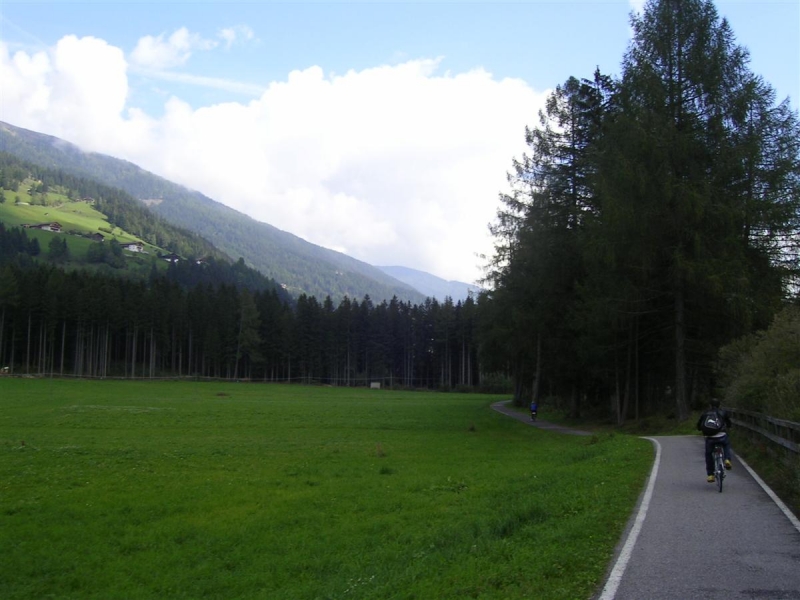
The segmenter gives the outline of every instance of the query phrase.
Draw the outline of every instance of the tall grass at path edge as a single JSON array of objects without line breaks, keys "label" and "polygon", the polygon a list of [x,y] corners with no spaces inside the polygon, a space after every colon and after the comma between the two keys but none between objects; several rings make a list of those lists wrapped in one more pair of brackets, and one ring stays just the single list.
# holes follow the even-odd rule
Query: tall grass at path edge
[{"label": "tall grass at path edge", "polygon": [[0,377],[0,599],[334,599],[589,598],[598,589],[653,461],[650,442],[625,435],[566,436],[533,428],[490,410],[496,396],[257,384],[31,379]]}]

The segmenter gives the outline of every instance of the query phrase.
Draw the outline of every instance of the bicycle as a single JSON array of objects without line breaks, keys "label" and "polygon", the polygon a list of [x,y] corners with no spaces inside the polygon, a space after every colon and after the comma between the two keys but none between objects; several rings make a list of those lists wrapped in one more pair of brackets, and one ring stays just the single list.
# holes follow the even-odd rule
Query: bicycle
[{"label": "bicycle", "polygon": [[722,443],[714,443],[712,449],[712,455],[714,467],[714,473],[719,493],[721,493],[723,488],[723,481],[725,477],[724,451]]}]

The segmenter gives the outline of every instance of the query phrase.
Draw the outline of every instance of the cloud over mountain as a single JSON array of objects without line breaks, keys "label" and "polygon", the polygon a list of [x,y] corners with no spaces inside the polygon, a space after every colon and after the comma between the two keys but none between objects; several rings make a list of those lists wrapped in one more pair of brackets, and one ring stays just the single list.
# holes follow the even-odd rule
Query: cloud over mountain
[{"label": "cloud over mountain", "polygon": [[[86,148],[129,160],[151,171],[195,189],[257,219],[372,264],[403,264],[444,277],[471,282],[479,275],[477,254],[491,249],[487,225],[493,219],[512,158],[524,152],[524,127],[534,122],[545,96],[518,79],[497,79],[480,67],[456,74],[443,69],[445,58],[421,59],[334,74],[314,65],[293,71],[280,81],[267,81],[254,99],[194,107],[176,94],[166,98],[160,116],[136,106],[130,64],[164,69],[176,79],[195,85],[237,84],[194,75],[185,68],[195,50],[223,51],[182,27],[170,35],[144,37],[126,59],[124,51],[98,38],[67,36],[45,52],[12,52],[0,41],[0,76],[3,86],[0,120],[70,140]],[[247,29],[230,30],[223,38],[223,44],[247,38]]]}]

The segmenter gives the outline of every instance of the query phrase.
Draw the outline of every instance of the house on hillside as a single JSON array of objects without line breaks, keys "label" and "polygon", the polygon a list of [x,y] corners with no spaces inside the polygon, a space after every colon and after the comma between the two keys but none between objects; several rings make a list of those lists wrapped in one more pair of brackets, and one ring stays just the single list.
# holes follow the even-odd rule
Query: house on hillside
[{"label": "house on hillside", "polygon": [[181,257],[174,253],[173,253],[166,255],[162,255],[161,258],[166,261],[172,263],[176,263],[181,260]]},{"label": "house on hillside", "polygon": [[121,244],[120,246],[123,250],[127,250],[131,252],[142,253],[144,252],[144,247],[142,242],[138,241],[136,242]]},{"label": "house on hillside", "polygon": [[104,242],[105,238],[102,234],[95,232],[96,233],[87,234],[86,237],[92,241],[97,242]]},{"label": "house on hillside", "polygon": [[59,233],[62,231],[62,225],[57,222],[48,223],[32,224],[23,225],[24,228],[41,230],[54,232]]}]

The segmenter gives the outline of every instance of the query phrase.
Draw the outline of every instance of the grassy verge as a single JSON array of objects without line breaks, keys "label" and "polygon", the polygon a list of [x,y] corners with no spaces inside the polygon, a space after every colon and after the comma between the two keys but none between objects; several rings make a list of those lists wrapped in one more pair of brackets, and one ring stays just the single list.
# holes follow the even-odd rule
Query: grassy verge
[{"label": "grassy verge", "polygon": [[[566,427],[601,433],[612,433],[632,435],[692,435],[698,433],[695,426],[700,413],[693,413],[686,422],[678,422],[673,418],[662,415],[652,415],[638,420],[628,419],[621,427],[607,417],[599,417],[589,416],[578,418],[571,418],[563,411],[546,405],[539,407],[538,419]],[[530,411],[525,407],[517,407],[516,410],[527,415]]]},{"label": "grassy verge", "polygon": [[603,435],[586,438],[558,435],[527,427],[490,410],[490,396],[400,392],[270,385],[34,380],[5,378],[0,381],[0,589],[1,598],[384,598],[587,598],[597,589],[652,462],[651,444],[631,436]]}]

